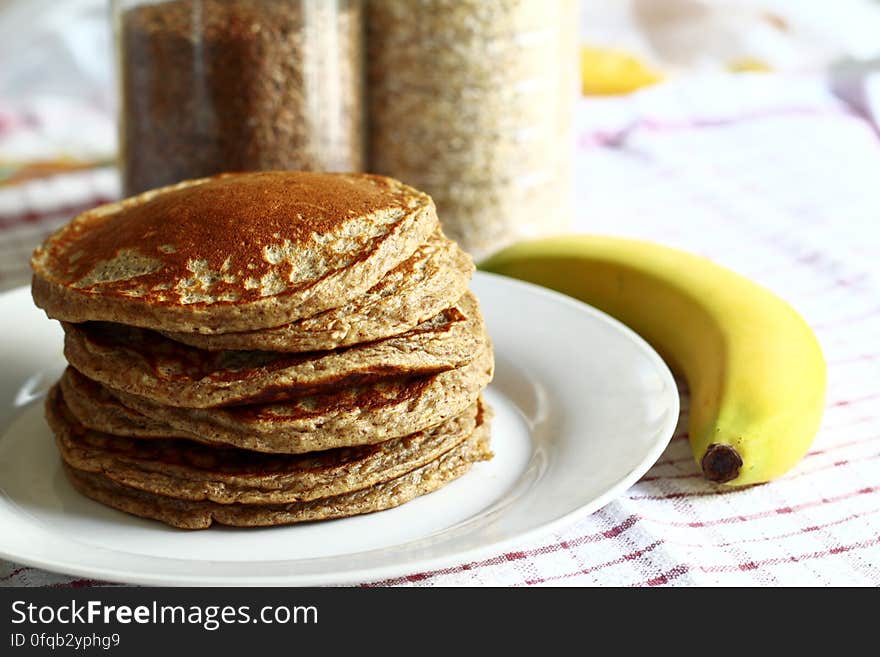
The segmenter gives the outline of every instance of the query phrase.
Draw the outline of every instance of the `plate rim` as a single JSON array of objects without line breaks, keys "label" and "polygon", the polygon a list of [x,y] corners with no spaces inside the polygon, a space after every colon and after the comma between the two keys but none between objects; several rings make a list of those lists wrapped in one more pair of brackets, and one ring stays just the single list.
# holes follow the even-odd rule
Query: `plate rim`
[{"label": "plate rim", "polygon": [[[170,576],[166,573],[142,573],[119,568],[95,566],[84,567],[60,559],[36,558],[9,552],[0,542],[0,558],[22,565],[69,576],[103,580],[111,583],[153,586],[305,586],[374,584],[416,573],[425,573],[459,564],[466,564],[487,556],[506,552],[516,545],[530,543],[541,537],[562,529],[599,510],[617,498],[634,484],[654,465],[668,445],[673,435],[680,412],[680,400],[674,378],[668,365],[651,345],[632,329],[610,315],[587,303],[548,288],[510,277],[479,270],[474,275],[474,279],[487,278],[499,284],[523,288],[583,312],[623,334],[652,360],[658,372],[677,394],[671,395],[668,417],[653,444],[630,471],[602,494],[556,518],[519,534],[448,554],[385,565],[361,567],[339,572],[279,575],[274,574],[240,577],[225,575],[207,576],[203,574]],[[0,306],[9,297],[29,290],[28,284],[0,292]],[[261,561],[269,566],[274,563],[292,564],[303,559]],[[151,559],[186,560],[169,557],[146,556]],[[3,421],[0,430],[5,430],[10,421]],[[108,549],[98,546],[89,546],[95,549]],[[7,497],[0,488],[0,496]]]}]

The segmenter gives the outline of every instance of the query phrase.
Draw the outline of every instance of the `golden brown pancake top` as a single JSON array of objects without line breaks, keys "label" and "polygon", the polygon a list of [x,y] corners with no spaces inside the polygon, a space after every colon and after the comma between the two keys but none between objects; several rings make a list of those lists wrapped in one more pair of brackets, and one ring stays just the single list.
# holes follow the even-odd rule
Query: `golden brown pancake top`
[{"label": "golden brown pancake top", "polygon": [[365,257],[390,228],[415,210],[430,203],[428,197],[389,178],[366,174],[335,174],[304,172],[262,172],[245,174],[225,174],[129,199],[106,209],[86,212],[50,238],[34,255],[34,268],[51,280],[86,293],[132,298],[151,304],[176,305],[247,302],[302,289],[328,271],[344,268]]}]

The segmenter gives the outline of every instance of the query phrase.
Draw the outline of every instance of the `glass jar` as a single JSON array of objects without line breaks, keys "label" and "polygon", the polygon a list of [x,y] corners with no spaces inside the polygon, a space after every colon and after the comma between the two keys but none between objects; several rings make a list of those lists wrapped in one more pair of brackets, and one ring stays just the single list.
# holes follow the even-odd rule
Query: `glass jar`
[{"label": "glass jar", "polygon": [[477,258],[518,239],[562,231],[570,224],[573,206],[573,109],[578,95],[576,37],[578,4],[571,0],[372,0],[367,5],[367,84],[371,170],[393,176],[433,195],[444,230]]},{"label": "glass jar", "polygon": [[124,191],[128,195],[177,181],[228,171],[285,169],[359,171],[364,165],[363,122],[363,37],[361,3],[357,0],[113,0],[120,96],[120,149]]}]

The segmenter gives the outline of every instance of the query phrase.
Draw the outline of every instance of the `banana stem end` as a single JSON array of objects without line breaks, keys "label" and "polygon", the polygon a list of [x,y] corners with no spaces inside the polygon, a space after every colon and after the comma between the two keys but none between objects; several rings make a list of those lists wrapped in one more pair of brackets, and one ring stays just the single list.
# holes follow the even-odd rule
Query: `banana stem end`
[{"label": "banana stem end", "polygon": [[706,479],[718,483],[725,483],[736,479],[739,474],[743,461],[739,453],[729,445],[713,443],[709,445],[701,460],[701,468]]}]

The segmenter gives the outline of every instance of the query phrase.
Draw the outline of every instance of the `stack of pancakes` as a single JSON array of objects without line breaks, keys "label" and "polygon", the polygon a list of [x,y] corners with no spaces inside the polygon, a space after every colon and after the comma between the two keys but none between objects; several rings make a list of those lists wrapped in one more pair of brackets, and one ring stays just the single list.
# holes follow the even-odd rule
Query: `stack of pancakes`
[{"label": "stack of pancakes", "polygon": [[477,301],[467,288],[473,261],[442,234],[431,198],[390,178],[363,174],[265,172],[225,175],[178,184],[86,212],[48,238],[32,257],[34,302],[63,324],[68,368],[47,398],[46,412],[70,481],[82,493],[109,506],[185,528],[205,528],[215,522],[240,526],[264,526],[347,516],[389,508],[438,488],[465,472],[473,462],[489,458],[489,410],[479,396],[492,377],[493,357]]}]

